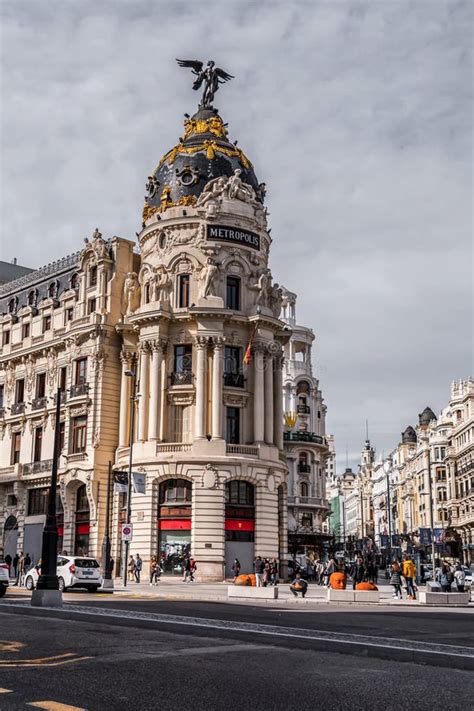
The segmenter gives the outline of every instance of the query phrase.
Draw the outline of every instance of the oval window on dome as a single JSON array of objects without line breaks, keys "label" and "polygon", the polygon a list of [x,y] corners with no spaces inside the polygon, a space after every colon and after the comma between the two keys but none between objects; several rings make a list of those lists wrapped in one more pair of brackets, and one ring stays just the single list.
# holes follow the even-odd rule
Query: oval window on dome
[{"label": "oval window on dome", "polygon": [[165,233],[161,233],[159,237],[159,245],[160,249],[164,249],[166,245],[166,235]]},{"label": "oval window on dome", "polygon": [[194,175],[189,171],[184,171],[181,176],[181,183],[186,186],[192,185],[194,181]]}]

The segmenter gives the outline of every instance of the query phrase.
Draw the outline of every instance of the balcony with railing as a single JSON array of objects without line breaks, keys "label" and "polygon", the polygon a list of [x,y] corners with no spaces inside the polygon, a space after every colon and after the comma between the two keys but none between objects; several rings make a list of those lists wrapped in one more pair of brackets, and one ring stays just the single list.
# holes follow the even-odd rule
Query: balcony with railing
[{"label": "balcony with railing", "polygon": [[299,465],[298,463],[298,472],[301,473],[310,473],[311,471],[311,465],[307,464],[300,463]]},{"label": "balcony with railing", "polygon": [[284,441],[299,442],[310,442],[320,444],[325,444],[325,439],[321,436],[315,434],[315,433],[300,431],[294,432],[283,432]]},{"label": "balcony with railing", "polygon": [[23,473],[25,476],[44,472],[51,472],[53,460],[48,458],[47,460],[43,460],[25,464],[23,466]]},{"label": "balcony with railing", "polygon": [[297,412],[298,414],[309,415],[311,411],[309,406],[305,404],[301,404],[297,405]]},{"label": "balcony with railing", "polygon": [[31,408],[32,406],[32,410],[36,410],[45,409],[46,407],[47,398],[45,396],[41,397],[33,398]]},{"label": "balcony with railing", "polygon": [[11,414],[14,415],[23,414],[25,411],[25,402],[17,402],[19,403],[14,403],[11,407]]},{"label": "balcony with railing", "polygon": [[258,457],[259,453],[259,447],[254,445],[236,444],[231,444],[227,443],[226,446],[226,454],[231,455],[245,456],[252,457]]},{"label": "balcony with railing", "polygon": [[319,497],[303,496],[288,496],[288,505],[307,506],[314,507],[329,508],[326,500]]},{"label": "balcony with railing", "polygon": [[171,385],[174,386],[192,385],[193,381],[193,375],[192,371],[183,371],[181,372],[173,372],[171,375]]},{"label": "balcony with railing", "polygon": [[244,388],[244,377],[242,373],[224,373],[224,386],[229,387]]},{"label": "balcony with railing", "polygon": [[89,388],[89,383],[78,383],[80,384],[75,384],[71,386],[70,391],[70,398],[80,397],[88,394]]},{"label": "balcony with railing", "polygon": [[172,442],[168,443],[158,443],[156,446],[156,455],[164,454],[168,454],[190,452],[192,448],[192,443]]}]

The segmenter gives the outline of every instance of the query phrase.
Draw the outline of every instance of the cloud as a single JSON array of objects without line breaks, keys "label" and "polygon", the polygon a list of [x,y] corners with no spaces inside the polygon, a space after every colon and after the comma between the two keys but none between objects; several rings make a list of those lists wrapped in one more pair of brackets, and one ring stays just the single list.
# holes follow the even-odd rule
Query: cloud
[{"label": "cloud", "polygon": [[76,250],[97,225],[104,234],[132,238],[139,228],[146,176],[181,133],[183,113],[193,111],[197,101],[186,72],[175,65],[174,57],[214,59],[237,78],[220,90],[216,104],[230,125],[230,134],[253,160],[259,178],[266,181],[273,241],[271,263],[276,280],[299,293],[298,318],[317,333],[316,366],[328,407],[328,431],[334,431],[340,452],[349,447],[352,464],[363,443],[366,417],[377,449],[387,451],[397,443],[401,431],[428,404],[439,410],[449,397],[449,380],[467,375],[471,364],[470,249],[472,234],[472,59],[471,55],[472,5],[468,2],[212,2],[203,4],[135,1],[65,3],[51,1],[47,3],[15,1],[2,3],[2,134],[1,205],[2,257],[35,266]]}]

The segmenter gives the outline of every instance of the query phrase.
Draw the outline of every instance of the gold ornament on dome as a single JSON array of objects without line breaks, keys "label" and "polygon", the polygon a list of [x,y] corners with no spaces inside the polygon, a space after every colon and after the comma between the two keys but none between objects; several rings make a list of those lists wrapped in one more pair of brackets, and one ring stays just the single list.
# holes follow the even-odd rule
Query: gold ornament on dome
[{"label": "gold ornament on dome", "polygon": [[157,206],[152,206],[145,204],[143,209],[142,216],[143,221],[147,221],[155,214],[159,211],[159,207]]},{"label": "gold ornament on dome", "polygon": [[196,205],[197,197],[193,195],[182,196],[178,201],[174,202],[169,198],[171,187],[169,190],[163,193],[160,206],[154,206],[144,205],[142,216],[145,222],[157,213],[162,213],[172,207],[192,207]]},{"label": "gold ornament on dome", "polygon": [[292,428],[294,427],[297,421],[297,412],[288,411],[284,413],[284,422],[287,427]]},{"label": "gold ornament on dome", "polygon": [[187,119],[184,123],[184,135],[183,137],[185,140],[192,135],[197,134],[211,133],[220,138],[227,138],[228,133],[221,118],[218,116],[214,116],[208,119]]},{"label": "gold ornament on dome", "polygon": [[219,145],[215,140],[205,140],[202,144],[195,146],[187,146],[179,144],[173,148],[166,154],[162,158],[158,166],[159,169],[163,163],[167,162],[171,165],[179,154],[193,155],[202,151],[206,151],[206,156],[210,161],[215,158],[217,153],[221,153],[230,157],[238,157],[245,169],[251,168],[251,163],[241,150],[237,147],[229,148]]}]

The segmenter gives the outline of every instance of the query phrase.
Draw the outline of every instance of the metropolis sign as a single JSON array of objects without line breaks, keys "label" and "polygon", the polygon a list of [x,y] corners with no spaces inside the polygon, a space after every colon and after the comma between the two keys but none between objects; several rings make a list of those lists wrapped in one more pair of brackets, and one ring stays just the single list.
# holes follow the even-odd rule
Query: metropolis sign
[{"label": "metropolis sign", "polygon": [[228,226],[220,225],[211,225],[207,224],[207,239],[212,240],[220,240],[228,242],[237,243],[260,251],[260,236],[253,232]]}]

